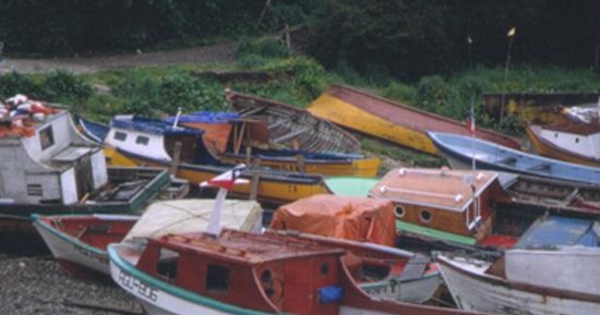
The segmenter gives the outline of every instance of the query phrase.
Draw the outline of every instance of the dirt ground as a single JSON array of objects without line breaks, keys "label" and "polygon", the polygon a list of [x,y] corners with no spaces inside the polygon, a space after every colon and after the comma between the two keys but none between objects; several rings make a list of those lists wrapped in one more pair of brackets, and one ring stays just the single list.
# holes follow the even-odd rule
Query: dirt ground
[{"label": "dirt ground", "polygon": [[40,59],[26,59],[12,58],[5,56],[0,63],[0,75],[15,71],[21,73],[39,73],[48,72],[56,70],[63,70],[78,74],[88,73],[101,70],[119,69],[121,68],[143,66],[166,66],[174,64],[225,63],[233,62],[237,46],[236,43],[219,44],[221,45],[192,48],[165,51],[145,52],[137,51],[130,54],[118,55],[79,56],[70,58]]}]

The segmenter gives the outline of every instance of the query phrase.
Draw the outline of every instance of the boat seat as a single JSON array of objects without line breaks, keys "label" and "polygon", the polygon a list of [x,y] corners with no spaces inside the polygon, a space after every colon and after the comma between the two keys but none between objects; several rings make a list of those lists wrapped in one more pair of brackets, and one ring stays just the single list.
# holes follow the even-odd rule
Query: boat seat
[{"label": "boat seat", "polygon": [[536,165],[529,168],[527,168],[527,170],[532,171],[546,171],[546,172],[550,170],[551,166],[550,165],[545,163],[541,163],[541,164]]},{"label": "boat seat", "polygon": [[409,259],[404,268],[402,272],[395,280],[401,281],[405,281],[418,279],[422,278],[427,266],[430,261],[429,257],[422,255],[416,255]]},{"label": "boat seat", "polygon": [[515,157],[506,157],[508,158],[501,159],[497,161],[497,163],[509,165],[513,165],[516,164],[517,160]]}]

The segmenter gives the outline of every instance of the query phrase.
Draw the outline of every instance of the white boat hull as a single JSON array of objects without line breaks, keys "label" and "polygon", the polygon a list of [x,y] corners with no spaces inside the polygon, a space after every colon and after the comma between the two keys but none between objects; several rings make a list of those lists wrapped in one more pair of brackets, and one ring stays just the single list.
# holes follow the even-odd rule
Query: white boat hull
[{"label": "white boat hull", "polygon": [[[437,259],[445,282],[449,289],[457,305],[463,310],[496,313],[504,313],[518,315],[561,315],[566,314],[589,315],[597,315],[600,308],[600,296],[596,296],[586,299],[577,299],[566,296],[561,296],[537,293],[532,291],[525,291],[520,284],[502,279],[485,273],[490,263],[471,259],[438,255]],[[536,287],[540,290],[544,292],[542,287]]]},{"label": "white boat hull", "polygon": [[109,275],[108,255],[104,252],[94,248],[70,236],[62,236],[52,231],[45,228],[38,224],[35,225],[39,233],[49,248],[54,257],[60,262],[64,264],[65,262],[73,265],[97,271],[103,274]]}]

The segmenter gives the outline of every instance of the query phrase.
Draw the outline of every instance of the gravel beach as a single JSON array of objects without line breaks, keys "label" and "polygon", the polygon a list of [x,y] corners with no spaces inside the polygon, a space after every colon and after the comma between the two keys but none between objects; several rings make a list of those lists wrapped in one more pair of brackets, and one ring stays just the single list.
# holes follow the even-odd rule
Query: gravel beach
[{"label": "gravel beach", "polygon": [[5,239],[0,246],[0,314],[21,315],[39,314],[46,315],[63,315],[67,314],[82,315],[145,314],[136,300],[107,279],[105,282],[78,278],[63,270],[46,248],[37,244],[27,244],[21,242],[7,246]]}]

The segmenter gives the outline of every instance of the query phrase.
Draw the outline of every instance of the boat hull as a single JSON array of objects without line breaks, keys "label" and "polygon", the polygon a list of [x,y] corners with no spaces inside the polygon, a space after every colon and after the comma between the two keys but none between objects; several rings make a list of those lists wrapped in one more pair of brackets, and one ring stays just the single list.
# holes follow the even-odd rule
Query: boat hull
[{"label": "boat hull", "polygon": [[108,167],[109,187],[116,186],[120,183],[125,183],[144,180],[148,181],[135,192],[126,197],[115,197],[118,199],[104,201],[91,199],[86,202],[71,204],[28,204],[0,203],[0,225],[2,233],[30,233],[35,231],[31,223],[31,214],[49,215],[70,214],[135,214],[152,200],[156,199],[159,195],[170,183],[170,176],[168,172],[160,168],[122,166]]},{"label": "boat hull", "polygon": [[471,169],[474,165],[476,169],[502,171],[537,176],[565,181],[589,183],[596,185],[600,184],[600,168],[592,167],[548,158],[537,155],[515,150],[479,139],[452,134],[430,132],[429,135],[440,151],[454,169]]},{"label": "boat hull", "polygon": [[462,260],[452,259],[439,254],[436,258],[445,281],[457,305],[464,310],[495,313],[506,313],[524,315],[556,315],[567,314],[590,315],[597,314],[600,301],[600,296],[596,295],[592,296],[579,293],[581,297],[577,299],[578,293],[568,294],[564,291],[542,288],[506,281],[497,277],[484,274],[487,264],[467,259]]},{"label": "boat hull", "polygon": [[[297,172],[315,174],[319,174],[329,176],[349,176],[372,177],[376,176],[379,170],[380,162],[380,158],[362,158],[338,160],[332,159],[306,159],[298,157],[271,157],[267,156],[261,157],[253,157],[251,163],[277,170]],[[248,159],[244,156],[238,155],[223,154],[219,156],[219,160],[223,162],[233,164],[246,163]]]},{"label": "boat hull", "polygon": [[[435,155],[441,155],[427,135],[427,131],[449,132],[466,135],[470,134],[464,123],[445,117],[433,114],[371,94],[348,87],[339,85],[333,85],[306,109],[317,117],[329,120],[341,126],[416,150]],[[491,130],[477,129],[475,134],[481,138],[513,148],[520,148],[520,144],[514,139]]]},{"label": "boat hull", "polygon": [[[100,275],[108,276],[110,273],[107,253],[106,248],[108,241],[101,245],[97,242],[94,247],[84,242],[78,237],[60,231],[54,228],[47,222],[35,214],[33,217],[35,227],[43,239],[53,255],[61,265],[65,269],[81,277],[87,278],[91,275],[96,277]],[[137,216],[128,217],[124,216],[114,217],[113,215],[113,219],[117,219],[124,224],[131,226],[138,220]],[[122,234],[117,236],[113,240],[119,242],[126,234]],[[101,237],[99,240],[106,239]]]},{"label": "boat hull", "polygon": [[[322,176],[315,175],[276,171],[258,170],[249,169],[242,172],[241,177],[250,181],[249,185],[237,185],[233,187],[229,194],[240,198],[245,198],[256,199],[260,201],[275,204],[281,204],[286,203],[317,194],[328,194],[330,192],[326,185]],[[124,160],[137,165],[146,165],[171,169],[173,168],[177,177],[188,180],[190,184],[196,187],[201,183],[210,179],[228,170],[228,167],[221,167],[196,164],[182,163],[173,167],[171,162],[154,160],[123,151],[119,149],[117,153],[123,157],[112,159],[108,163],[113,163]]]},{"label": "boat hull", "polygon": [[[591,140],[592,135],[587,136],[583,135],[579,136],[575,135],[569,135],[559,132],[555,132],[555,137],[561,138],[569,137],[578,139],[572,139],[571,143],[580,142],[588,141],[581,144],[583,145],[573,149],[590,150],[589,155],[583,155],[573,151],[568,151],[565,144],[553,143],[551,139],[543,137],[544,128],[536,125],[528,125],[526,128],[526,132],[529,139],[536,152],[544,156],[568,162],[596,167],[600,167],[600,159],[595,159],[593,156],[595,147]],[[600,136],[598,133],[596,137]]]}]

